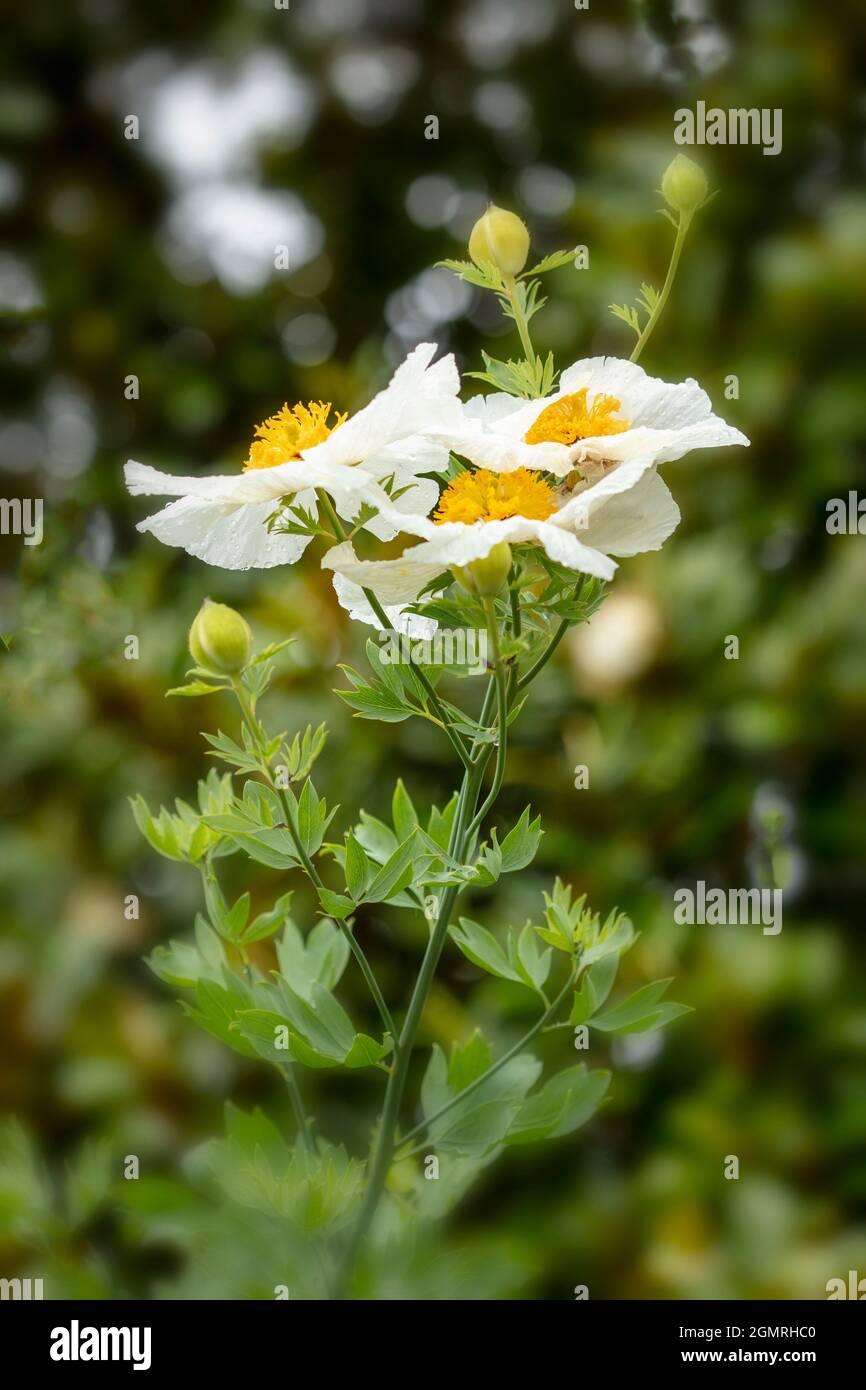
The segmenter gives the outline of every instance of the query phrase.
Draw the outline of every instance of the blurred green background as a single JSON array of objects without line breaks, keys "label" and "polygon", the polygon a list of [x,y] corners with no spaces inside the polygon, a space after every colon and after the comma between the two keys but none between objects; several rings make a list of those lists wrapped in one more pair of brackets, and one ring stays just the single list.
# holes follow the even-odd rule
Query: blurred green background
[{"label": "blurred green background", "polygon": [[[185,632],[204,594],[242,606],[261,641],[298,633],[265,711],[274,728],[327,719],[332,733],[316,781],[329,800],[382,813],[397,774],[418,801],[448,799],[454,775],[447,746],[424,727],[358,723],[332,694],[338,661],[364,658],[313,554],[297,569],[237,575],[207,568],[133,530],[151,506],[125,496],[121,466],[128,456],[184,473],[240,464],[255,424],[285,401],[324,397],[345,410],[364,402],[413,343],[433,339],[471,370],[503,326],[490,302],[431,265],[457,254],[488,198],[526,217],[538,252],[586,243],[591,267],[552,274],[535,336],[563,365],[587,353],[629,354],[630,337],[606,310],[664,274],[671,236],[655,189],[673,153],[673,111],[695,103],[783,109],[783,153],[743,145],[697,151],[720,194],[696,222],[674,298],[642,364],[667,380],[694,375],[753,447],[692,456],[665,469],[684,522],[663,553],[624,563],[600,615],[559,652],[516,730],[500,821],[532,801],[547,829],[536,864],[478,907],[488,920],[521,923],[559,873],[604,912],[618,903],[643,933],[622,969],[626,983],[675,974],[675,995],[696,1011],[664,1033],[614,1043],[612,1101],[574,1138],[507,1155],[460,1209],[422,1297],[569,1299],[579,1283],[595,1298],[824,1298],[827,1279],[866,1269],[863,955],[866,542],[826,533],[826,501],[862,484],[866,219],[862,7],[787,0],[574,5],[562,0],[334,0],[193,4],[80,0],[20,9],[11,38],[15,62],[0,101],[5,413],[0,442],[3,495],[45,498],[44,543],[4,539],[0,630],[15,635],[0,659],[2,820],[0,851],[0,1105],[9,1116],[0,1146],[1,1272],[44,1276],[47,1297],[271,1297],[279,1263],[272,1227],[205,1183],[188,1153],[222,1128],[223,1103],[264,1106],[290,1126],[287,1101],[270,1074],[200,1035],[141,960],[156,943],[187,932],[199,899],[196,873],[153,856],[136,832],[126,798],[141,791],[152,805],[190,794],[207,765],[199,728],[235,727],[228,704],[162,699],[185,669]],[[760,876],[769,814],[782,824],[777,856],[786,880],[784,929],[675,926],[672,894],[678,884],[747,886]],[[498,1046],[526,1025],[523,1001],[450,953],[425,1018],[425,1042],[466,1034],[467,998]],[[358,926],[391,1002],[406,998],[421,943],[372,909]],[[360,1146],[378,1089],[360,1077],[312,1083],[325,1132]],[[122,1157],[141,1156],[140,1183],[122,1181]],[[356,1018],[367,1009],[351,970],[346,985]],[[263,904],[277,887],[263,868],[254,891]],[[125,920],[127,894],[141,897],[141,919]],[[590,788],[574,790],[575,765],[590,767]],[[289,247],[290,270],[274,270],[275,246]],[[739,636],[740,660],[724,660],[726,636]],[[140,659],[123,659],[127,635],[139,637]],[[739,1181],[722,1175],[730,1154],[740,1157]],[[139,140],[123,138],[128,115],[139,117]]]}]

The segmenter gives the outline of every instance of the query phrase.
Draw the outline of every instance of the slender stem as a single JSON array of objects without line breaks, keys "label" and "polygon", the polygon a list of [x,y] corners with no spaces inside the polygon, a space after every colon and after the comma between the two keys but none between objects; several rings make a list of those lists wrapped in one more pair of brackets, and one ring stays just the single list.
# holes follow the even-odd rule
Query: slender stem
[{"label": "slender stem", "polygon": [[669,297],[676,273],[685,239],[691,222],[692,214],[681,213],[677,227],[674,245],[664,285],[647,322],[637,342],[629,360],[634,362],[638,360],[662,313]]},{"label": "slender stem", "polygon": [[513,635],[518,638],[521,633],[521,618],[519,590],[512,585],[509,588],[509,598],[511,610],[511,623]]},{"label": "slender stem", "polygon": [[[410,665],[423,686],[429,700],[437,715],[437,721],[447,736],[464,767],[468,770],[471,763],[470,755],[459,733],[451,727],[445,710],[434,687],[421,666],[413,661],[410,654]],[[378,598],[372,590],[364,588],[363,593],[385,632],[395,632]]]},{"label": "slender stem", "polygon": [[559,993],[529,1030],[501,1057],[482,1074],[432,1114],[421,1121],[405,1134],[398,1145],[398,1153],[424,1131],[429,1130],[434,1123],[482,1086],[530,1043],[556,1013],[572,988],[577,977],[577,968],[572,968],[567,981]]},{"label": "slender stem", "polygon": [[518,690],[522,690],[532,682],[547,663],[564,637],[569,628],[569,623],[568,619],[562,619],[559,626],[545,649],[533,665],[518,681],[517,686]]},{"label": "slender stem", "polygon": [[[461,885],[449,885],[441,897],[437,920],[422,961],[401,1033],[396,1061],[389,1079],[363,1203],[347,1246],[337,1286],[337,1298],[343,1297],[357,1254],[371,1224],[383,1192],[395,1145],[395,1134],[413,1046],[429,990],[446,938],[452,910]],[[461,787],[449,844],[449,854],[458,856],[464,851],[466,818],[474,812],[482,770],[480,763],[466,770]]]},{"label": "slender stem", "polygon": [[467,829],[466,842],[470,842],[474,833],[479,827],[488,811],[496,801],[502,784],[507,756],[508,730],[508,683],[501,657],[493,598],[487,597],[484,602],[490,639],[494,654],[494,677],[497,695],[498,711],[498,725],[497,758],[493,781],[489,793]]},{"label": "slender stem", "polygon": [[295,1119],[305,1147],[310,1156],[315,1152],[310,1129],[310,1122],[305,1110],[300,1089],[292,1064],[287,1064],[282,1070],[289,1095]]},{"label": "slender stem", "polygon": [[506,294],[518,331],[527,362],[533,368],[536,361],[536,355],[532,344],[527,321],[520,306],[517,294],[515,281],[513,276],[504,276],[506,287]]},{"label": "slender stem", "polygon": [[[386,1030],[396,1042],[397,1030],[372,969],[362,948],[345,922],[341,918],[337,924],[344,936],[361,970]],[[325,886],[301,839],[293,804],[285,788],[275,787],[292,841],[306,873],[315,887],[322,890]],[[247,693],[238,681],[233,681],[233,687],[241,708],[244,720],[258,752],[262,768],[272,787],[273,783],[268,765],[260,727]]]},{"label": "slender stem", "polygon": [[[469,756],[462,739],[456,730],[452,729],[437,693],[422,667],[413,661],[410,653],[410,664],[423,687],[436,714],[438,722],[446,734],[464,766],[469,767]],[[338,541],[346,541],[345,531],[327,493],[321,487],[317,492],[317,496]],[[378,598],[372,590],[362,587],[362,592],[384,631],[397,635]]]},{"label": "slender stem", "polygon": [[323,488],[318,488],[316,492],[319,503],[326,515],[336,539],[341,542],[347,539],[345,531],[328,494]]}]

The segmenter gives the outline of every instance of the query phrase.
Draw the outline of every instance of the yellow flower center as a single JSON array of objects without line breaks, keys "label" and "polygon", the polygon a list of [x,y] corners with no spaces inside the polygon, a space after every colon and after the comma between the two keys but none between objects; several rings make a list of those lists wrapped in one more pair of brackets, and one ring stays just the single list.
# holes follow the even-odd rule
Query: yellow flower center
[{"label": "yellow flower center", "polygon": [[255,429],[256,437],[250,448],[249,456],[244,466],[244,471],[273,467],[298,457],[302,451],[322,442],[345,421],[348,415],[338,413],[333,424],[326,423],[332,408],[330,403],[320,402],[296,403],[291,409],[286,403],[278,413],[268,418]]},{"label": "yellow flower center", "polygon": [[485,469],[463,472],[454,479],[441,495],[434,519],[435,523],[456,522],[471,524],[477,521],[494,521],[519,516],[529,519],[545,520],[555,511],[556,505],[553,490],[535,473],[523,467],[510,472],[500,473]]},{"label": "yellow flower center", "polygon": [[631,426],[627,420],[609,418],[621,408],[619,400],[607,395],[597,395],[590,406],[587,402],[587,388],[583,388],[575,393],[564,396],[546,407],[539,415],[525,436],[525,443],[556,442],[569,446],[582,438],[619,434]]}]

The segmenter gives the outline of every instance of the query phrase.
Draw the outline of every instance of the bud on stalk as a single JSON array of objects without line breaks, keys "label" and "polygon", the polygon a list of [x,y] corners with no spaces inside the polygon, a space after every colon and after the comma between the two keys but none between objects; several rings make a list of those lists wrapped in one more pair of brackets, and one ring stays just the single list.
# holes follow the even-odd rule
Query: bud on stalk
[{"label": "bud on stalk", "polygon": [[457,580],[466,590],[480,597],[489,597],[499,592],[506,581],[512,562],[511,546],[504,541],[495,545],[485,557],[475,560],[464,566],[452,566],[452,572]]},{"label": "bud on stalk", "polygon": [[524,267],[528,257],[530,242],[528,228],[517,215],[491,204],[485,213],[475,224],[470,235],[468,246],[470,257],[478,266],[483,262],[491,263],[506,275],[517,275]]},{"label": "bud on stalk", "polygon": [[246,620],[237,612],[228,606],[205,599],[189,631],[188,643],[190,652],[197,666],[219,675],[232,676],[239,674],[249,662],[252,644],[252,632]]},{"label": "bud on stalk", "polygon": [[707,198],[708,188],[708,180],[702,168],[696,163],[683,155],[678,155],[671,161],[662,178],[661,190],[671,210],[686,216],[691,216]]}]

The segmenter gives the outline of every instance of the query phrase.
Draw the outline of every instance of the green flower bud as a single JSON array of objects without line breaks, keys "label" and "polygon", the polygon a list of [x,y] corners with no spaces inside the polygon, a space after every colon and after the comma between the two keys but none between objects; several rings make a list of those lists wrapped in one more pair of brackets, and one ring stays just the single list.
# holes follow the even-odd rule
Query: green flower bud
[{"label": "green flower bud", "polygon": [[696,163],[680,153],[671,161],[662,178],[661,191],[671,209],[681,214],[690,215],[706,200],[708,189],[708,181],[703,169]]},{"label": "green flower bud", "polygon": [[252,644],[252,632],[246,620],[237,612],[228,606],[205,599],[190,628],[188,642],[190,652],[197,666],[220,675],[237,675],[249,662]]},{"label": "green flower bud", "polygon": [[517,215],[491,204],[485,213],[475,224],[470,235],[468,246],[470,257],[479,265],[484,261],[492,263],[506,275],[516,275],[524,268],[528,257],[530,241],[527,227]]},{"label": "green flower bud", "polygon": [[513,560],[509,543],[504,541],[495,545],[485,557],[475,560],[464,566],[452,566],[452,573],[460,584],[471,593],[483,597],[494,595],[500,591],[506,580]]}]

